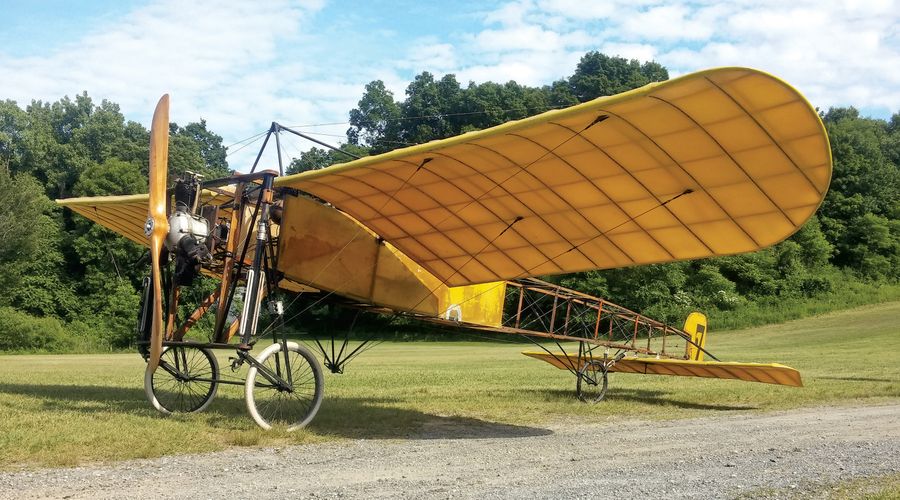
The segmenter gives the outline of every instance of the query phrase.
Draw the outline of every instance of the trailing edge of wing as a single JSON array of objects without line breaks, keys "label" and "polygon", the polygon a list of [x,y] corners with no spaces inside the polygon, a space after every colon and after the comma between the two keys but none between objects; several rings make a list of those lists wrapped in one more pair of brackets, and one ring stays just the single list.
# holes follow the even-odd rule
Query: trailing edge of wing
[{"label": "trailing edge of wing", "polygon": [[312,194],[345,211],[450,286],[455,286],[538,275],[620,267],[742,253],[770,246],[793,234],[818,208],[830,182],[832,162],[827,136],[816,111],[796,89],[769,74],[747,68],[721,68],[704,71],[488,129],[279,179],[276,185],[293,187]]}]

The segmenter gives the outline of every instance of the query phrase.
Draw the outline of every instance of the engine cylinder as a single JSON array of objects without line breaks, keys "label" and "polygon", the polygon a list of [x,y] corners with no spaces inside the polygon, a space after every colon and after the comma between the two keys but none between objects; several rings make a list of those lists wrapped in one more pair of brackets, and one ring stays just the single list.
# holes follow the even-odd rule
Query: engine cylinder
[{"label": "engine cylinder", "polygon": [[183,211],[176,211],[169,219],[169,232],[166,239],[166,246],[171,251],[175,251],[181,239],[188,235],[193,236],[197,243],[204,244],[209,234],[209,230],[208,221],[201,217],[193,215]]}]

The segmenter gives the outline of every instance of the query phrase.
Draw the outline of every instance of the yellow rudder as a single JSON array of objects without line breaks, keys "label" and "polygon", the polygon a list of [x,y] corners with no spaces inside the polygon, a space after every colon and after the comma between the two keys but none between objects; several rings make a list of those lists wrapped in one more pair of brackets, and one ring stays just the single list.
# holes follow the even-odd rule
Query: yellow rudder
[{"label": "yellow rudder", "polygon": [[691,312],[685,321],[683,329],[686,333],[690,334],[692,343],[688,347],[688,360],[703,361],[704,355],[703,349],[707,338],[707,319],[705,315],[699,312]]}]

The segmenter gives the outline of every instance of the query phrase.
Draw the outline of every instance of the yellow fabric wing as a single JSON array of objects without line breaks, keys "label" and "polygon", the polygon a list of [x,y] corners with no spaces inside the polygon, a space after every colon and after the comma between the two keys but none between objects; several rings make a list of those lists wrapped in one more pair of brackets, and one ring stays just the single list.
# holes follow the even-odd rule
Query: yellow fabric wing
[{"label": "yellow fabric wing", "polygon": [[530,276],[656,263],[749,252],[775,244],[795,232],[818,208],[830,182],[832,163],[827,136],[817,113],[797,90],[771,75],[747,68],[724,68],[709,70],[484,130],[276,180],[276,185],[293,187],[314,195],[345,211],[451,287]]},{"label": "yellow fabric wing", "polygon": [[[149,247],[149,239],[144,233],[144,227],[148,217],[149,194],[137,194],[136,195],[104,196],[61,199],[55,201],[60,205],[64,206],[92,221],[127,238],[136,243],[145,247]],[[217,193],[212,191],[203,191],[202,200],[203,204],[219,205],[228,201],[232,198],[226,194]],[[226,211],[222,214],[231,212]]]},{"label": "yellow fabric wing", "polygon": [[145,247],[149,247],[149,239],[144,233],[144,228],[148,215],[148,194],[75,198],[56,200],[58,204],[65,206],[88,219],[131,240],[136,243]]},{"label": "yellow fabric wing", "polygon": [[[733,362],[703,361],[676,359],[632,358],[627,357],[615,363],[608,369],[611,372],[665,375],[739,380],[797,387],[803,387],[801,375],[797,370],[787,366],[775,363],[770,364]],[[578,356],[569,354],[541,352],[522,352],[527,356],[544,361],[558,368],[571,370],[580,368]]]}]

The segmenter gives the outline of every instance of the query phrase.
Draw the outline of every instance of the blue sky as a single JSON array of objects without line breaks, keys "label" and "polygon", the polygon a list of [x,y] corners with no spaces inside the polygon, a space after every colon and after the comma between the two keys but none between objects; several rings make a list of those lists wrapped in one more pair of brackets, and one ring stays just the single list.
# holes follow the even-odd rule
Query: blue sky
[{"label": "blue sky", "polygon": [[[797,87],[816,107],[855,105],[867,115],[886,118],[900,110],[900,4],[894,0],[846,1],[714,0],[498,0],[430,2],[294,0],[185,2],[176,0],[92,1],[88,2],[0,0],[4,20],[0,32],[0,99],[13,99],[23,106],[35,99],[54,101],[86,90],[95,100],[107,99],[119,103],[126,117],[147,124],[156,99],[167,91],[172,97],[172,120],[183,124],[203,118],[229,145],[265,130],[272,120],[298,126],[336,143],[346,128],[347,112],[355,106],[367,81],[382,79],[400,101],[407,82],[418,72],[455,73],[460,81],[512,80],[536,86],[570,75],[582,54],[589,50],[663,63],[673,76],[708,67],[731,65],[754,67],[773,73]],[[256,147],[248,147],[229,156],[233,168],[245,169]],[[311,145],[292,139],[286,147],[294,156]]]}]

